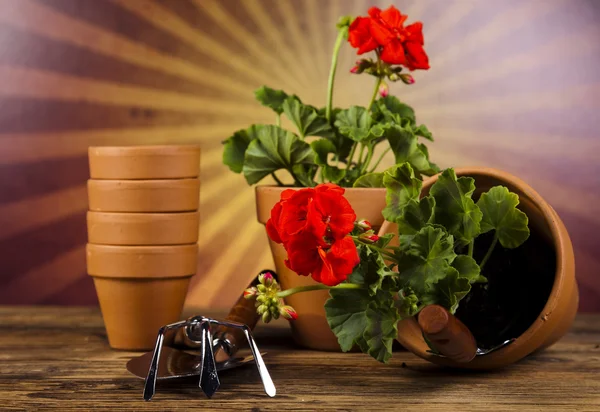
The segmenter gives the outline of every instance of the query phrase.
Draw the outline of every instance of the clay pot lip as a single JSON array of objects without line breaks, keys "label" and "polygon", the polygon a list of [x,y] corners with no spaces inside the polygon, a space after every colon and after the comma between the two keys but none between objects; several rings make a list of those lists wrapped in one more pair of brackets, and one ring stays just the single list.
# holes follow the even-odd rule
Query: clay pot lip
[{"label": "clay pot lip", "polygon": [[87,181],[88,186],[108,186],[112,185],[117,186],[125,185],[136,186],[180,186],[182,185],[199,183],[200,179],[197,177],[186,177],[188,178],[166,179],[98,179],[92,178]]},{"label": "clay pot lip", "polygon": [[105,249],[103,251],[116,253],[120,252],[126,254],[137,255],[141,253],[164,254],[192,252],[192,249],[197,252],[198,247],[197,243],[178,245],[109,245],[88,243],[86,248],[100,250]]},{"label": "clay pot lip", "polygon": [[136,219],[140,221],[150,221],[154,219],[166,218],[167,219],[176,219],[180,218],[182,219],[199,217],[200,213],[198,210],[190,211],[168,212],[112,212],[89,210],[87,212],[87,219],[94,218],[106,220],[111,220],[123,218],[128,219],[126,218]]},{"label": "clay pot lip", "polygon": [[[290,189],[295,190],[306,189],[307,187],[284,186],[272,185],[256,185],[255,188],[255,194],[271,193],[269,192],[280,193],[285,190]],[[350,187],[341,187],[345,190],[345,194],[349,192],[351,193],[370,192],[385,191],[387,188],[376,188],[356,187],[358,188]]]},{"label": "clay pot lip", "polygon": [[145,155],[149,156],[166,155],[164,156],[172,155],[195,154],[200,152],[200,146],[191,144],[189,145],[143,145],[121,146],[90,146],[88,149],[88,155],[93,157],[110,156],[120,157],[120,156]]},{"label": "clay pot lip", "polygon": [[[496,351],[492,355],[496,360],[504,355],[529,345],[538,333],[542,332],[549,336],[552,330],[543,331],[546,321],[544,315],[549,316],[557,308],[559,300],[559,293],[566,285],[568,274],[568,261],[574,259],[573,255],[568,255],[570,247],[570,240],[567,233],[563,234],[560,229],[560,219],[552,207],[530,186],[519,178],[507,172],[495,168],[479,167],[463,167],[455,169],[456,175],[471,177],[484,176],[493,178],[499,181],[498,184],[508,184],[519,190],[519,197],[526,196],[540,212],[552,236],[552,245],[555,249],[556,255],[556,267],[554,282],[546,304],[536,319],[523,334],[517,337],[513,343]],[[407,342],[401,342],[409,350],[428,360],[457,367],[485,367],[486,363],[484,358],[474,360],[468,364],[458,364],[441,358],[437,358],[430,354]],[[436,182],[440,173],[425,180],[423,185],[428,188]],[[379,233],[383,234],[388,232],[393,223],[385,221]],[[532,348],[531,353],[536,348]]]}]

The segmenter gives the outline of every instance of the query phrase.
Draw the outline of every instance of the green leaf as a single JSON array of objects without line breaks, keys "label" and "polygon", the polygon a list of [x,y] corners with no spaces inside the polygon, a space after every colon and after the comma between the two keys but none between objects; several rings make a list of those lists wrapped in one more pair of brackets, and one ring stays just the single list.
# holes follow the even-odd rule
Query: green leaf
[{"label": "green leaf", "polygon": [[474,178],[465,177],[457,178],[453,169],[446,169],[439,177],[437,181],[430,189],[430,195],[434,197],[436,202],[435,213],[435,222],[445,227],[450,234],[454,236],[459,245],[466,245],[481,233],[480,223],[482,219],[482,213],[471,197],[475,189]]},{"label": "green leaf", "polygon": [[453,237],[440,228],[436,228],[431,226],[426,226],[419,231],[413,238],[410,244],[399,257],[398,262],[398,271],[403,287],[409,286],[419,296],[427,292],[433,284],[446,276],[451,268],[450,264],[455,258]]},{"label": "green leaf", "polygon": [[394,339],[396,339],[398,333],[397,326],[400,317],[392,299],[381,302],[371,302],[365,313],[367,320],[367,324],[363,336],[365,342],[368,349],[367,353],[380,362],[387,363],[392,355],[392,347]]},{"label": "green leaf", "polygon": [[305,187],[312,187],[317,186],[313,179],[316,171],[316,165],[304,164],[297,164],[292,167],[292,171],[293,175],[300,184]]},{"label": "green leaf", "polygon": [[270,88],[266,86],[263,86],[255,91],[255,97],[261,104],[274,110],[277,114],[281,114],[283,111],[283,104],[288,96],[286,93],[281,90],[277,90]]},{"label": "green leaf", "polygon": [[433,137],[431,133],[425,125],[421,125],[417,127],[413,127],[413,131],[415,135],[423,137],[431,141],[434,141]]},{"label": "green leaf", "polygon": [[315,163],[320,166],[328,165],[328,155],[331,153],[336,153],[336,148],[334,144],[330,140],[326,139],[319,139],[310,143],[311,147],[315,153]]},{"label": "green leaf", "polygon": [[401,102],[397,97],[390,95],[379,99],[378,99],[375,107],[385,122],[398,124],[399,125],[402,123],[402,119],[408,119],[410,124],[414,124],[416,120],[414,110],[409,106]]},{"label": "green leaf", "polygon": [[243,173],[248,183],[252,184],[256,183],[269,174],[280,169],[286,169],[290,171],[295,167],[314,164],[314,153],[309,144],[299,139],[296,135],[277,126],[269,125],[257,126],[257,138],[251,141],[246,151],[243,169]]},{"label": "green leaf", "polygon": [[398,164],[406,162],[410,163],[414,169],[426,175],[436,174],[438,170],[437,166],[429,162],[428,157],[428,153],[424,147],[417,142],[417,137],[413,132],[410,126],[406,127],[402,127],[398,125],[391,125],[386,131],[386,137],[394,154],[396,163]]},{"label": "green leaf", "polygon": [[354,183],[353,187],[372,188],[380,188],[384,187],[383,182],[383,172],[375,172],[371,173],[368,173],[358,178]]},{"label": "green leaf", "polygon": [[323,166],[323,175],[325,180],[336,184],[340,182],[346,175],[346,169],[341,169],[335,166],[325,165],[327,166]]},{"label": "green leaf", "polygon": [[329,326],[338,339],[341,348],[344,352],[349,351],[356,343],[363,348],[366,344],[363,340],[363,335],[368,325],[367,320],[366,312],[372,299],[365,289],[339,289],[330,291],[331,298],[327,300],[324,306]]},{"label": "green leaf", "polygon": [[397,223],[399,231],[402,235],[414,235],[427,225],[434,222],[435,198],[428,196],[421,199],[420,201],[416,199],[410,199],[404,207],[400,218]]},{"label": "green leaf", "polygon": [[383,184],[386,188],[386,206],[382,212],[385,219],[389,221],[398,223],[402,216],[402,209],[410,199],[418,199],[422,185],[422,181],[415,176],[413,169],[408,163],[403,163],[392,167],[384,172],[383,180]]},{"label": "green leaf", "polygon": [[528,239],[530,232],[528,226],[528,218],[526,214],[518,209],[519,199],[518,195],[509,191],[505,186],[496,186],[491,188],[488,192],[482,194],[477,204],[483,213],[483,217],[481,221],[481,232],[485,233],[491,230],[495,230],[501,245],[506,248],[515,248],[519,246]]},{"label": "green leaf", "polygon": [[385,131],[384,127],[380,124],[374,123],[370,113],[363,107],[356,106],[352,106],[348,109],[337,112],[335,124],[341,134],[351,139],[356,142],[364,142],[381,137]]},{"label": "green leaf", "polygon": [[224,146],[223,157],[223,163],[229,167],[234,173],[241,173],[243,168],[245,153],[251,141],[255,139],[257,135],[257,128],[261,126],[253,125],[248,128],[249,129],[237,130],[233,135],[223,142]]},{"label": "green leaf", "polygon": [[422,303],[427,305],[432,304],[437,304],[444,307],[454,314],[458,308],[460,300],[468,294],[471,288],[468,278],[459,277],[459,274],[457,270],[453,268],[449,268],[448,274],[437,282],[422,298]]},{"label": "green leaf", "polygon": [[452,267],[457,270],[461,278],[467,278],[470,283],[482,282],[487,282],[487,280],[484,276],[480,275],[480,267],[472,257],[465,255],[458,255],[452,263]]},{"label": "green leaf", "polygon": [[289,96],[284,101],[282,106],[285,114],[296,126],[301,137],[310,136],[333,137],[333,130],[324,116],[319,115],[317,111],[314,107],[303,104],[296,96]]}]

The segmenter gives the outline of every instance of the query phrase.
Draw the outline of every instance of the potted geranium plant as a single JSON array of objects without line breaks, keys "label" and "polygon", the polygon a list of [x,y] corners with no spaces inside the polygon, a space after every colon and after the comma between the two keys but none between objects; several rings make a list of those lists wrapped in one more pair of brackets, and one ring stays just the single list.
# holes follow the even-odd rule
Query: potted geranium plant
[{"label": "potted geranium plant", "polygon": [[[382,176],[388,199],[383,214],[388,222],[379,236],[374,233],[368,222],[359,220],[344,195],[344,189],[334,184],[323,184],[297,191],[287,190],[272,210],[266,229],[272,241],[282,244],[287,253],[286,265],[299,275],[311,276],[317,284],[282,290],[272,276],[262,276],[259,285],[246,290],[245,297],[256,300],[257,311],[267,322],[282,315],[289,319],[299,318],[293,308],[284,304],[282,298],[317,290],[328,290],[331,298],[324,304],[328,323],[344,351],[356,346],[383,363],[391,357],[393,339],[397,338],[410,350],[430,360],[455,366],[466,366],[436,354],[437,347],[423,338],[414,317],[428,305],[439,305],[465,321],[475,336],[478,345],[488,349],[512,337],[511,344],[494,353],[470,360],[466,367],[485,368],[506,365],[556,341],[571,325],[577,306],[577,290],[574,279],[573,255],[566,230],[553,210],[526,184],[505,173],[488,169],[461,170],[458,177],[453,169],[447,169],[426,183],[427,188],[408,162],[386,170]],[[521,207],[528,213],[519,209],[520,199],[527,203]]]},{"label": "potted geranium plant", "polygon": [[[428,150],[422,140],[434,140],[426,126],[418,123],[411,107],[388,93],[387,83],[400,81],[410,86],[415,80],[406,70],[429,70],[429,61],[423,47],[422,23],[404,24],[407,17],[393,6],[383,11],[375,7],[370,9],[367,17],[342,17],[337,25],[338,35],[334,46],[325,106],[317,107],[303,102],[300,97],[267,87],[261,87],[255,93],[258,101],[275,112],[276,124],[255,124],[236,132],[224,142],[223,162],[233,171],[242,174],[250,185],[255,184],[270,175],[279,186],[256,186],[258,220],[265,225],[273,206],[287,187],[313,187],[320,183],[333,183],[346,188],[346,197],[356,212],[370,221],[376,230],[383,222],[382,209],[386,206],[380,162],[388,151],[393,152],[396,164],[408,162],[418,175],[431,176],[440,170],[429,159]],[[360,54],[371,53],[373,57],[361,59],[349,70],[353,73],[371,75],[375,79],[372,96],[367,105],[342,108],[333,105],[334,89],[338,55],[346,40]],[[315,324],[327,328],[323,304],[329,295],[324,291],[310,297],[292,296],[290,301],[302,316],[294,326],[294,335],[299,343],[318,349],[340,349],[333,334],[317,335]],[[281,245],[270,242],[276,267],[284,287],[289,288],[314,284],[312,280],[299,278],[284,265],[285,252]],[[280,126],[281,115],[287,116],[296,130],[287,130]],[[381,153],[375,157],[376,148],[381,148]]]}]

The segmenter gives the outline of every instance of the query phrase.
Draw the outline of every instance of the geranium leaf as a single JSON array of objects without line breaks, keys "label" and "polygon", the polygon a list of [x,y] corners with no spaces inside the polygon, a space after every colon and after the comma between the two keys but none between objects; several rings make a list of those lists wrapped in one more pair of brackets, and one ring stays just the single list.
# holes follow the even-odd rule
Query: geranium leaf
[{"label": "geranium leaf", "polygon": [[338,339],[341,349],[345,352],[350,350],[356,344],[364,348],[363,336],[364,332],[367,327],[367,321],[366,312],[372,299],[365,289],[339,289],[330,291],[331,298],[327,300],[324,306],[328,323],[331,329]]},{"label": "geranium leaf", "polygon": [[356,142],[363,142],[378,138],[384,135],[385,129],[380,123],[374,123],[370,113],[364,107],[356,106],[352,106],[348,109],[337,112],[335,124],[341,134]]},{"label": "geranium leaf", "polygon": [[312,187],[317,186],[313,179],[316,171],[317,167],[316,165],[304,164],[297,164],[292,167],[292,171],[294,176],[302,186],[307,187]]},{"label": "geranium leaf", "polygon": [[399,126],[402,122],[402,119],[408,119],[410,124],[414,124],[416,120],[414,110],[409,106],[399,101],[397,97],[390,95],[379,99],[378,99],[375,107],[385,122],[398,124]]},{"label": "geranium leaf", "polygon": [[283,104],[288,95],[281,90],[277,90],[270,88],[266,86],[263,86],[255,91],[255,97],[261,104],[274,110],[277,114],[281,114],[283,111]]},{"label": "geranium leaf", "polygon": [[243,173],[248,183],[252,184],[256,183],[269,174],[280,169],[286,169],[290,171],[294,167],[314,164],[314,153],[309,144],[299,139],[296,135],[277,126],[271,125],[262,125],[257,127],[257,138],[251,141],[246,151],[244,160]]},{"label": "geranium leaf", "polygon": [[333,183],[339,183],[346,175],[346,169],[341,169],[335,166],[324,165],[323,168],[323,175],[326,180]]},{"label": "geranium leaf", "polygon": [[374,172],[372,173],[368,173],[359,177],[354,183],[352,187],[375,188],[379,188],[383,187],[383,172]]},{"label": "geranium leaf", "polygon": [[367,347],[367,353],[380,362],[386,363],[391,358],[393,341],[397,338],[398,331],[397,326],[400,317],[392,299],[386,299],[382,301],[375,301],[371,302],[365,313],[367,322],[363,337]]},{"label": "geranium leaf", "polygon": [[328,155],[331,153],[336,153],[336,148],[334,144],[330,140],[326,139],[319,139],[310,143],[311,147],[315,153],[315,162],[317,165],[324,166],[328,164]]},{"label": "geranium leaf", "polygon": [[420,125],[416,127],[413,127],[413,131],[415,135],[423,137],[431,141],[434,141],[433,137],[431,133],[425,125]]},{"label": "geranium leaf", "polygon": [[447,274],[435,284],[433,286],[422,298],[422,303],[427,305],[432,304],[437,304],[444,307],[454,314],[458,308],[460,300],[469,293],[471,288],[468,278],[460,277],[457,270],[451,267],[447,268]]},{"label": "geranium leaf", "polygon": [[386,137],[394,154],[395,158],[397,164],[407,162],[411,164],[415,170],[426,175],[431,175],[438,172],[437,166],[429,162],[428,157],[428,153],[417,141],[417,137],[412,130],[410,126],[404,127],[397,125],[392,125],[386,129]]},{"label": "geranium leaf", "polygon": [[439,177],[430,190],[430,194],[434,197],[436,202],[435,213],[435,223],[440,224],[446,228],[450,234],[454,236],[459,245],[466,245],[481,233],[480,223],[482,219],[482,213],[471,197],[475,189],[474,179],[467,177],[457,178],[453,169],[446,169]]},{"label": "geranium leaf", "polygon": [[470,283],[482,282],[487,282],[487,280],[484,276],[480,275],[480,267],[472,257],[465,255],[458,255],[451,264],[453,268],[457,270],[461,278],[467,278]]},{"label": "geranium leaf", "polygon": [[481,228],[482,234],[494,229],[501,245],[506,248],[515,248],[519,246],[528,239],[530,232],[528,226],[528,218],[526,214],[518,209],[519,199],[518,195],[509,191],[505,186],[496,186],[491,188],[488,192],[482,194],[477,204],[483,213],[483,217],[481,221]]},{"label": "geranium leaf", "polygon": [[402,216],[402,210],[406,203],[411,199],[418,199],[422,185],[422,181],[416,177],[412,168],[407,162],[394,166],[384,172],[383,183],[386,188],[386,206],[382,212],[385,219],[392,222],[398,223]]},{"label": "geranium leaf", "polygon": [[333,135],[333,130],[324,116],[320,115],[313,106],[303,104],[296,96],[289,96],[284,101],[282,105],[283,110],[286,115],[296,126],[301,137],[311,136],[332,137]]},{"label": "geranium leaf", "polygon": [[428,195],[420,200],[414,199],[409,200],[404,207],[400,218],[397,223],[399,231],[402,235],[413,235],[420,231],[426,225],[434,222],[435,199]]},{"label": "geranium leaf", "polygon": [[453,237],[447,234],[444,230],[430,226],[426,226],[419,231],[413,238],[410,244],[399,257],[398,262],[398,273],[403,287],[409,286],[420,296],[427,292],[433,283],[435,283],[447,275],[450,264],[455,258]]},{"label": "geranium leaf", "polygon": [[259,126],[253,125],[246,129],[238,130],[230,137],[223,142],[224,146],[223,157],[223,163],[229,167],[234,173],[241,173],[243,168],[245,153],[251,141],[255,139],[257,135],[256,131]]}]

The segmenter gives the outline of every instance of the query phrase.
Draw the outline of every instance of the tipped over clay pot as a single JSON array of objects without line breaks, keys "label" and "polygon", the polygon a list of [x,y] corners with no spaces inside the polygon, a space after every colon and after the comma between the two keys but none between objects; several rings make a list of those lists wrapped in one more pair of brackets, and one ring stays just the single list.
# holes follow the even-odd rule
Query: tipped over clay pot
[{"label": "tipped over clay pot", "polygon": [[[514,342],[498,350],[482,356],[477,356],[468,363],[460,363],[431,354],[427,345],[423,339],[422,332],[415,318],[403,320],[398,325],[398,341],[407,349],[424,359],[439,364],[458,368],[477,369],[491,369],[509,365],[538,350],[548,347],[565,335],[572,324],[578,308],[578,290],[575,278],[575,265],[572,245],[567,231],[562,221],[554,210],[535,190],[518,178],[500,170],[485,168],[459,168],[455,170],[458,177],[467,176],[475,179],[476,190],[472,198],[477,199],[481,193],[497,185],[502,185],[518,195],[520,201],[519,208],[528,215],[531,234],[544,242],[554,260],[551,264],[556,269],[548,273],[542,272],[536,273],[530,272],[530,276],[537,276],[547,287],[532,287],[526,292],[540,302],[540,310],[531,314],[531,322],[524,325],[523,331]],[[397,225],[386,221],[381,228],[380,235],[397,232]],[[424,181],[422,196],[426,196],[438,177],[438,175]],[[513,295],[506,299],[516,299]]]},{"label": "tipped over clay pot", "polygon": [[99,212],[89,211],[87,215],[88,241],[93,244],[114,245],[180,245],[197,243],[199,230],[199,212],[163,213],[133,213]]},{"label": "tipped over clay pot", "polygon": [[162,326],[179,320],[191,277],[196,273],[197,255],[197,245],[167,246],[114,246],[87,244],[87,258],[88,274],[93,277],[110,345],[114,349],[141,350],[148,350],[154,347],[158,329]]},{"label": "tipped over clay pot", "polygon": [[89,210],[103,212],[175,212],[196,211],[199,206],[199,192],[200,182],[196,177],[189,179],[165,180],[88,180],[88,188]]},{"label": "tipped over clay pot", "polygon": [[[287,304],[292,305],[298,314],[298,318],[291,323],[294,340],[302,346],[313,349],[329,351],[341,351],[339,344],[336,337],[329,327],[326,317],[324,305],[329,297],[328,290],[318,290],[307,293],[300,293],[285,298]],[[367,219],[376,230],[380,227],[384,220],[382,214],[385,204],[386,189],[372,188],[345,188],[345,197],[353,207],[358,219]],[[287,258],[287,254],[282,245],[268,239],[278,276],[282,289],[288,289],[300,286],[313,285],[318,284],[312,278],[299,275],[287,268],[284,262]],[[260,223],[265,224],[270,217],[271,208],[280,200],[281,192],[290,188],[273,186],[256,186],[256,195],[257,216]]]},{"label": "tipped over clay pot", "polygon": [[88,149],[91,179],[108,179],[119,180],[142,179],[174,179],[199,177],[200,147],[192,145],[166,145],[162,146],[133,146],[111,147],[92,147]]}]

